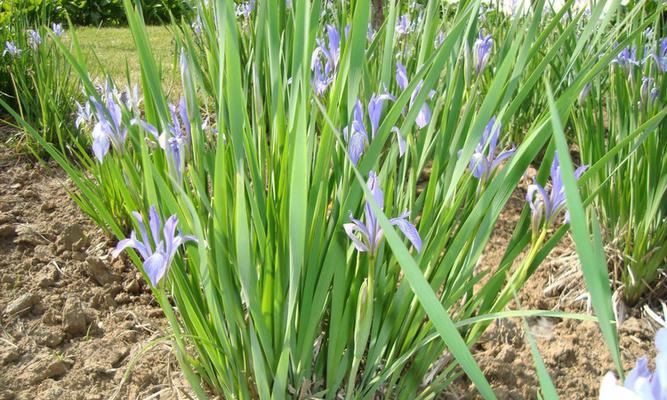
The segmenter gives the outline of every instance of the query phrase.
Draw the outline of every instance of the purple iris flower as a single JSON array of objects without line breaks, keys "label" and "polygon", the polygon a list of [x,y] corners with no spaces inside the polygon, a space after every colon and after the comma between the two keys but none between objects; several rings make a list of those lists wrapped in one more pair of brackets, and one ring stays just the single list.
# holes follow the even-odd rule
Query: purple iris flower
[{"label": "purple iris flower", "polygon": [[191,27],[196,36],[200,36],[202,32],[203,24],[200,16],[198,14],[196,18],[191,24]]},{"label": "purple iris flower", "polygon": [[368,135],[364,125],[363,108],[361,101],[357,100],[354,107],[352,121],[349,126],[343,129],[343,135],[348,144],[348,153],[354,165],[356,165],[364,151],[366,143],[368,143]]},{"label": "purple iris flower", "polygon": [[659,94],[659,90],[656,86],[654,78],[650,77],[642,77],[642,83],[640,91],[640,105],[642,105],[654,102],[657,98]]},{"label": "purple iris flower", "polygon": [[476,40],[473,46],[473,57],[475,66],[475,70],[478,75],[483,72],[487,65],[489,61],[494,44],[492,36],[488,35],[484,36],[480,30],[479,36]]},{"label": "purple iris flower", "polygon": [[663,72],[667,72],[667,37],[665,37],[660,40],[659,49],[652,56],[655,60],[657,64],[659,69]]},{"label": "purple iris flower", "polygon": [[65,32],[63,27],[62,24],[58,23],[53,23],[52,26],[52,30],[56,36],[62,36],[64,33]]},{"label": "purple iris flower", "polygon": [[395,97],[389,93],[385,93],[379,95],[373,94],[370,99],[368,105],[368,115],[370,120],[371,126],[371,137],[374,138],[376,133],[379,126],[384,104],[387,100],[395,101]]},{"label": "purple iris flower", "polygon": [[400,130],[398,127],[394,126],[391,130],[392,132],[396,133],[398,142],[399,150],[399,156],[403,156],[404,155],[407,148],[407,142],[405,138],[400,134]]},{"label": "purple iris flower", "polygon": [[[533,232],[537,232],[541,226],[542,220],[546,221],[547,227],[555,223],[555,219],[566,207],[566,200],[561,171],[557,153],[554,156],[550,171],[552,184],[549,194],[545,188],[535,181],[527,189],[526,200],[531,208]],[[575,176],[578,179],[589,166],[584,165],[576,169]],[[569,223],[569,212],[565,211],[565,223]]]},{"label": "purple iris flower", "polygon": [[[364,111],[361,101],[357,100],[353,110],[353,117],[351,123],[343,129],[343,135],[348,145],[348,153],[354,165],[356,165],[364,151],[366,145],[369,141],[369,136],[364,123]],[[389,100],[396,100],[391,94],[385,93],[379,95],[373,94],[368,104],[367,109],[371,127],[370,138],[374,138],[380,123],[384,103]],[[401,143],[401,138],[399,133],[399,147],[400,153],[402,156],[405,150],[405,145]]]},{"label": "purple iris flower", "polygon": [[122,119],[122,110],[121,105],[117,102],[116,97],[113,91],[107,88],[107,92],[102,96],[103,101],[99,102],[91,95],[90,101],[96,109],[96,116],[98,121],[92,131],[93,141],[92,149],[99,162],[103,161],[104,157],[108,152],[112,142],[118,151],[122,150],[127,136],[127,127],[123,126]]},{"label": "purple iris flower", "polygon": [[634,67],[640,64],[637,60],[636,55],[636,47],[633,46],[624,48],[611,62],[612,64],[616,64],[620,67],[623,68],[628,76],[632,76],[633,70]]},{"label": "purple iris flower", "polygon": [[585,102],[585,101],[589,94],[591,89],[592,89],[592,82],[588,82],[582,89],[579,95],[578,100],[579,105],[582,106]]},{"label": "purple iris flower", "polygon": [[663,327],[656,333],[655,344],[656,342],[657,354],[655,360],[655,371],[651,372],[648,365],[648,359],[644,357],[639,358],[636,363],[636,367],[631,370],[628,374],[622,386],[617,384],[616,377],[613,372],[608,372],[604,377],[601,383],[599,400],[662,400],[667,399],[667,327]]},{"label": "purple iris flower", "polygon": [[143,260],[143,268],[154,288],[165,275],[176,254],[178,247],[189,241],[198,242],[195,237],[175,233],[178,222],[177,215],[173,215],[167,219],[161,232],[161,222],[155,206],[152,206],[149,213],[149,224],[151,236],[148,235],[142,216],[139,212],[132,212],[139,226],[142,241],[138,241],[134,229],[131,233],[130,237],[119,241],[115,249],[112,253],[113,258],[118,257],[122,251],[128,248],[133,248],[138,251]]},{"label": "purple iris flower", "polygon": [[[371,207],[367,200],[365,207],[365,214],[366,224],[350,215],[351,223],[344,224],[345,231],[352,241],[356,249],[361,252],[366,252],[375,253],[383,236],[383,232]],[[422,246],[421,238],[415,226],[408,221],[410,211],[406,211],[398,217],[390,219],[390,224],[397,226],[419,252]],[[380,186],[376,175],[374,171],[370,171],[367,185],[380,209],[384,210],[384,195]]]},{"label": "purple iris flower", "polygon": [[246,19],[250,18],[250,16],[255,6],[255,0],[249,0],[249,1],[241,3],[236,6],[236,15],[237,17],[241,16],[245,18]]},{"label": "purple iris flower", "polygon": [[79,129],[83,125],[90,123],[92,120],[93,115],[90,102],[85,102],[84,105],[80,104],[77,100],[75,102],[77,109],[77,114],[76,118],[75,123],[76,128]]},{"label": "purple iris flower", "polygon": [[395,31],[398,38],[409,34],[413,30],[412,25],[408,14],[402,14],[398,19],[396,23]]},{"label": "purple iris flower", "polygon": [[648,27],[644,30],[643,35],[644,37],[648,39],[652,39],[654,36],[654,31],[652,27]]},{"label": "purple iris flower", "polygon": [[146,131],[150,133],[158,144],[167,154],[180,180],[183,172],[185,157],[185,152],[191,139],[191,125],[185,100],[182,96],[177,106],[173,104],[169,104],[171,120],[167,125],[167,130],[159,133],[157,128],[151,124],[139,119],[134,119],[130,122],[134,125],[139,125]]},{"label": "purple iris flower", "polygon": [[334,25],[326,25],[328,40],[328,44],[321,38],[316,39],[317,46],[314,51],[311,58],[311,69],[314,74],[313,83],[316,94],[320,95],[324,93],[329,86],[333,81],[335,76],[335,72],[338,66],[340,58],[340,43],[341,39],[338,31]]},{"label": "purple iris flower", "polygon": [[139,106],[142,100],[139,94],[138,85],[134,85],[131,91],[128,86],[125,91],[118,93],[116,90],[115,92],[120,102],[129,110],[137,111],[139,110]]},{"label": "purple iris flower", "polygon": [[[431,110],[428,104],[425,101],[416,118],[415,122],[420,130],[430,123],[431,115]],[[406,69],[401,63],[397,61],[396,66],[396,80],[400,89],[404,91],[409,86],[409,81]],[[423,85],[423,80],[417,84],[411,95],[410,106],[411,108]],[[429,99],[434,96],[435,92],[431,91],[429,94]]]},{"label": "purple iris flower", "polygon": [[443,31],[439,31],[439,32],[434,41],[434,46],[438,48],[441,46],[445,39],[445,34]]},{"label": "purple iris flower", "polygon": [[371,42],[373,41],[375,37],[377,32],[373,29],[373,27],[371,23],[368,24],[367,33],[367,38],[369,42]]},{"label": "purple iris flower", "polygon": [[26,32],[28,32],[28,43],[33,50],[37,50],[37,49],[42,42],[42,38],[38,32],[32,29],[30,29]]},{"label": "purple iris flower", "polygon": [[22,50],[17,47],[14,43],[10,41],[6,41],[5,45],[5,49],[2,54],[4,57],[8,52],[11,56],[15,57],[20,56],[22,52]]},{"label": "purple iris flower", "polygon": [[[481,139],[474,151],[469,164],[469,169],[474,177],[479,179],[484,182],[491,177],[499,166],[501,162],[510,157],[515,153],[515,148],[503,151],[496,156],[496,151],[501,125],[500,123],[496,124],[496,119],[494,115],[486,126]],[[459,150],[459,155],[462,153]]]}]

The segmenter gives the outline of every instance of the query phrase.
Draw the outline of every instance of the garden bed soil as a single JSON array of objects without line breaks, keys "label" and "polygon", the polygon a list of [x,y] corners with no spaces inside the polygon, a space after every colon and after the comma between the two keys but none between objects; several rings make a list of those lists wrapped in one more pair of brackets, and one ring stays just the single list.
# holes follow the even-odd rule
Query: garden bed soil
[{"label": "garden bed soil", "polygon": [[186,389],[167,339],[167,324],[135,268],[109,256],[113,244],[78,208],[64,188],[74,189],[63,172],[53,164],[41,165],[19,156],[3,144],[8,136],[4,134],[0,147],[0,400],[54,399],[99,400],[113,399],[182,398],[176,392]]},{"label": "garden bed soil", "polygon": [[[44,165],[17,156],[12,149],[0,144],[0,356],[0,400],[19,399],[109,399],[186,398],[187,389],[169,346],[167,322],[135,268],[109,256],[114,243],[83,214],[68,196],[65,188],[74,189],[64,174],[52,163]],[[562,399],[596,398],[600,379],[613,365],[597,327],[593,322],[538,318],[527,321]],[[505,320],[493,324],[472,351],[500,399],[534,399],[538,385],[530,352],[526,344],[521,320]],[[571,244],[565,239],[528,283],[520,295],[522,308],[586,312],[586,301],[575,300],[584,287],[576,274],[545,293],[556,277],[576,264]],[[623,323],[620,332],[625,367],[629,369],[638,356],[653,353],[653,330],[636,310],[630,310],[630,318]],[[487,268],[496,265],[516,223],[523,200],[519,189],[502,216],[482,262]],[[463,376],[439,397],[449,399],[476,399],[475,391]]]}]

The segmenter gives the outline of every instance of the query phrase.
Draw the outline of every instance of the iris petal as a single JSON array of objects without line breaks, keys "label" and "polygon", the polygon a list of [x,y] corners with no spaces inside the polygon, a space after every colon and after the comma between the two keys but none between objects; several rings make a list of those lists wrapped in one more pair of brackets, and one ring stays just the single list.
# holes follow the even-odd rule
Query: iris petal
[{"label": "iris petal", "polygon": [[143,265],[145,273],[146,273],[153,287],[156,287],[159,282],[166,273],[167,265],[167,258],[164,253],[155,252],[152,256],[145,260]]}]

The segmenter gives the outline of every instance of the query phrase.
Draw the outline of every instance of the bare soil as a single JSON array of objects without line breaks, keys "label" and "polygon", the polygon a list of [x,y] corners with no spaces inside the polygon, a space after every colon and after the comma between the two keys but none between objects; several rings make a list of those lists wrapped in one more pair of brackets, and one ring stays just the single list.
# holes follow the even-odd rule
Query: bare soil
[{"label": "bare soil", "polygon": [[[114,243],[81,212],[65,191],[74,187],[54,164],[40,165],[27,159],[21,159],[10,149],[0,144],[0,400],[21,399],[161,399],[186,398],[187,389],[169,346],[167,323],[135,268],[108,257]],[[596,399],[600,379],[613,365],[597,327],[593,322],[540,318],[527,321],[561,397],[565,399]],[[500,399],[535,399],[538,384],[521,320],[504,320],[494,323],[472,350]],[[530,280],[520,296],[521,308],[588,312],[585,291],[571,243],[566,238]],[[639,355],[653,354],[653,329],[637,310],[630,309],[620,332],[625,367],[629,369]],[[485,267],[497,265],[517,221],[523,202],[520,188],[502,216],[482,262]],[[460,378],[442,397],[450,399],[476,399],[475,391],[465,378]]]},{"label": "bare soil", "polygon": [[[73,399],[77,400],[179,398],[176,393],[185,386],[167,340],[166,322],[139,275],[132,266],[108,257],[113,243],[85,217],[68,195],[65,188],[74,189],[57,165],[40,165],[26,159],[21,159],[10,149],[0,144],[0,400],[21,399]],[[3,142],[8,137],[0,134]]]}]

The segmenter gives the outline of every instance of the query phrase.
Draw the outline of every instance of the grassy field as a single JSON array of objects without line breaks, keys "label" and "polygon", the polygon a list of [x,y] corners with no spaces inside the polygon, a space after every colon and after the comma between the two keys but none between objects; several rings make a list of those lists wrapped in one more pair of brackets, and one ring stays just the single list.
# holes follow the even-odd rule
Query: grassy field
[{"label": "grassy field", "polygon": [[[129,72],[131,84],[139,83],[140,75],[140,69],[137,51],[129,29],[125,27],[116,28],[80,27],[76,29],[76,34],[81,46],[88,58],[88,67],[93,78],[111,75],[116,83],[121,87],[125,86],[127,71]],[[177,60],[174,56],[175,52],[175,46],[172,34],[167,27],[154,26],[148,28],[152,51],[161,64],[162,81],[168,94],[179,88]]]}]

